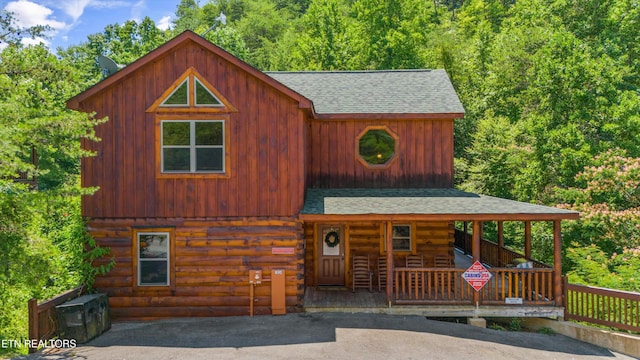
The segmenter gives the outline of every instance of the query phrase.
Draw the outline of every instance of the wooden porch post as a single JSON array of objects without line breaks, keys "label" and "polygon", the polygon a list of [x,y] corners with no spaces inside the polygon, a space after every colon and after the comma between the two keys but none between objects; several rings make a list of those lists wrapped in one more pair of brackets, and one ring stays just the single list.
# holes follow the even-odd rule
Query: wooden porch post
[{"label": "wooden porch post", "polygon": [[467,240],[469,237],[469,225],[467,221],[464,221],[464,252],[465,254],[469,254],[470,249],[469,248],[469,244]]},{"label": "wooden porch post", "polygon": [[497,222],[498,242],[498,258],[497,260],[500,267],[504,266],[504,236],[503,221],[499,221]]},{"label": "wooden porch post", "polygon": [[386,292],[387,304],[390,304],[391,302],[393,290],[394,278],[393,254],[392,237],[392,224],[389,220],[386,223],[386,237],[385,237],[387,253],[386,252],[387,271]]},{"label": "wooden porch post", "polygon": [[[480,253],[480,248],[482,228],[483,223],[480,221],[473,221],[472,248],[472,262],[480,261],[481,254]],[[473,304],[475,305],[479,303],[480,299],[480,293],[477,291],[473,291]]]},{"label": "wooden porch post", "polygon": [[562,284],[562,258],[561,256],[562,252],[561,229],[561,220],[554,220],[554,263],[553,284],[555,303],[557,306],[561,306],[563,303],[562,299],[563,295]]},{"label": "wooden porch post", "polygon": [[525,224],[525,248],[524,250],[526,259],[529,260],[531,259],[531,221],[525,221],[524,226]]}]

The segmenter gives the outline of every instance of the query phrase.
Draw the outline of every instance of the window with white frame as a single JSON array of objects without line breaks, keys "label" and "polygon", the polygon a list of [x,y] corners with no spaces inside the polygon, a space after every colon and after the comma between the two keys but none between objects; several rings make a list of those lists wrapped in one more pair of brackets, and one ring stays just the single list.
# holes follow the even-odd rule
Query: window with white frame
[{"label": "window with white frame", "polygon": [[412,251],[411,236],[411,225],[392,225],[392,241],[393,251]]},{"label": "window with white frame", "polygon": [[169,268],[170,264],[169,249],[169,244],[171,240],[168,232],[138,232],[136,237],[138,253],[138,272],[137,277],[139,286],[169,286]]},{"label": "window with white frame", "polygon": [[225,168],[225,147],[224,120],[162,120],[161,125],[161,164],[163,173],[223,173]]}]

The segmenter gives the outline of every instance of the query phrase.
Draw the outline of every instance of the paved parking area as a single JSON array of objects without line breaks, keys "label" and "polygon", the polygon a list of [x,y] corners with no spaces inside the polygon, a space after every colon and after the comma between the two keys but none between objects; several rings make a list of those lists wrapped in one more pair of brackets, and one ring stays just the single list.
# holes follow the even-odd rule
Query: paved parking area
[{"label": "paved parking area", "polygon": [[369,360],[408,359],[527,359],[629,359],[633,358],[563,336],[524,332],[513,332],[479,328],[468,325],[428,320],[419,316],[394,316],[390,315],[321,313],[309,314],[303,313],[277,316],[198,318],[182,318],[143,322],[125,322],[113,324],[112,329],[96,339],[71,350],[58,350],[52,353],[30,355],[29,359],[259,359],[365,359]]}]

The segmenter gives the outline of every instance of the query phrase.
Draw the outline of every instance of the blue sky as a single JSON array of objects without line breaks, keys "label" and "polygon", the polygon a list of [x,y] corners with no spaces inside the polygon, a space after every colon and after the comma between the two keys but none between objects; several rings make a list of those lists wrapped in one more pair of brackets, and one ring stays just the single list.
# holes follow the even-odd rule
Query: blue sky
[{"label": "blue sky", "polygon": [[[48,34],[51,39],[39,39],[44,42],[53,50],[60,46],[65,47],[86,41],[88,35],[103,31],[106,25],[117,23],[121,24],[128,20],[134,20],[138,21],[149,15],[159,28],[165,29],[170,26],[177,6],[181,0],[0,0],[0,8],[14,13],[18,25],[27,27],[39,24],[51,26],[54,30]],[[28,44],[31,39],[23,42]]]}]

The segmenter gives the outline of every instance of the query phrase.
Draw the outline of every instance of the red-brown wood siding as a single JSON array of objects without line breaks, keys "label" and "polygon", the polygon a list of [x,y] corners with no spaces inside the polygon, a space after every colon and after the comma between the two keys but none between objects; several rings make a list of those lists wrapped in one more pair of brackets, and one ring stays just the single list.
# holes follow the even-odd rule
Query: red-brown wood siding
[{"label": "red-brown wood siding", "polygon": [[[187,42],[81,103],[83,111],[96,111],[98,117],[109,116],[109,122],[98,126],[96,131],[102,142],[84,145],[98,153],[96,157],[83,160],[83,185],[100,187],[95,195],[84,198],[84,215],[93,218],[215,217],[230,216],[296,216],[302,206],[304,189],[304,127],[303,114],[297,102],[239,68],[193,42]],[[156,114],[144,112],[189,67],[193,67],[239,111],[229,114],[228,126],[229,178],[190,177],[157,179],[156,157],[159,151],[155,137]],[[174,118],[185,119],[190,113],[176,113]],[[215,114],[210,114],[211,119],[220,118]],[[164,112],[162,116],[172,115]]]},{"label": "red-brown wood siding", "polygon": [[[419,120],[312,120],[307,123],[310,139],[308,146],[309,158],[307,165],[307,181],[309,187],[339,188],[352,187],[432,187],[447,188],[453,186],[453,121],[425,119]],[[357,160],[356,147],[356,137],[369,126],[385,126],[398,136],[397,158],[392,160],[389,166],[383,169],[367,167]]]},{"label": "red-brown wood siding", "polygon": [[[249,270],[263,270],[264,278],[270,278],[272,269],[284,269],[286,305],[288,313],[297,311],[304,295],[304,258],[302,225],[297,219],[217,219],[213,220],[163,219],[130,219],[91,221],[87,227],[99,246],[110,247],[110,255],[95,262],[102,265],[114,258],[116,265],[107,275],[97,277],[94,285],[97,290],[108,294],[113,318],[151,318],[181,316],[220,316],[249,314]],[[172,228],[175,242],[172,269],[176,281],[167,287],[139,287],[134,269],[133,230],[153,231],[153,228]],[[271,314],[271,287],[268,281],[256,287],[255,314]],[[294,254],[272,254],[272,248],[294,248]]]}]

